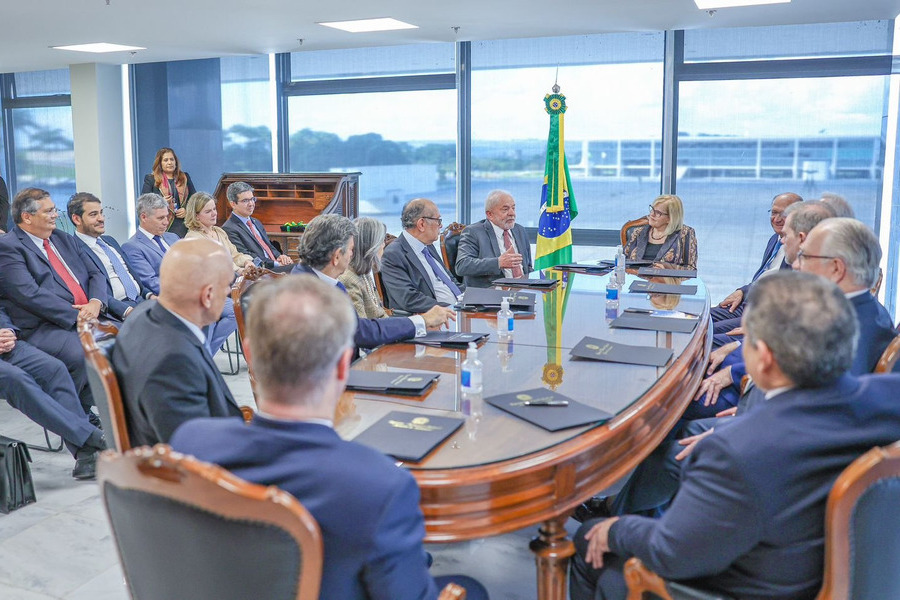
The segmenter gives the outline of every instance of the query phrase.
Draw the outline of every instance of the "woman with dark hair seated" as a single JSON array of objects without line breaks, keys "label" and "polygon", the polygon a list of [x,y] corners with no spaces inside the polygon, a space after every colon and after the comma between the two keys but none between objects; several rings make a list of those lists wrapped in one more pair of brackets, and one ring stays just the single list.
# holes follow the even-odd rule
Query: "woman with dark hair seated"
[{"label": "woman with dark hair seated", "polygon": [[385,310],[375,287],[374,272],[380,270],[385,241],[386,225],[375,218],[361,217],[354,221],[357,229],[353,254],[349,267],[337,278],[345,287],[360,318],[378,319],[388,316]]},{"label": "woman with dark hair seated", "polygon": [[689,269],[697,269],[697,243],[694,230],[683,223],[683,206],[679,197],[674,195],[661,195],[653,201],[648,214],[648,224],[638,227],[631,231],[624,249],[625,258],[632,260],[646,260]]}]

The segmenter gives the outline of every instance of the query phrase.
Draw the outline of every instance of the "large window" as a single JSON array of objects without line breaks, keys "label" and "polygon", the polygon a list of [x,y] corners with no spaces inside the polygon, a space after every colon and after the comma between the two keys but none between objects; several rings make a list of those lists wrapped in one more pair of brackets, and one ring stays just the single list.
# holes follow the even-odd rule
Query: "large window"
[{"label": "large window", "polygon": [[269,66],[268,56],[248,56],[244,57],[229,57],[220,59],[221,78],[223,147],[223,163],[222,168],[223,172],[246,171],[268,172],[273,170],[272,134],[274,129],[274,108],[270,99]]}]

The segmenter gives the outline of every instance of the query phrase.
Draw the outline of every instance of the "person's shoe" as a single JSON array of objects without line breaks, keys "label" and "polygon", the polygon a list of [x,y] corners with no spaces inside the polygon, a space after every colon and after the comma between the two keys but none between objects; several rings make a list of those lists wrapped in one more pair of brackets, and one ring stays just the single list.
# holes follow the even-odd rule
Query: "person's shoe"
[{"label": "person's shoe", "polygon": [[80,480],[90,480],[95,479],[96,473],[96,464],[98,452],[91,448],[82,448],[77,451],[75,456],[76,460],[75,466],[72,473],[73,478]]},{"label": "person's shoe", "polygon": [[608,502],[608,497],[602,496],[595,496],[578,506],[573,513],[572,518],[579,522],[583,523],[589,520],[601,518],[607,518],[611,516],[611,513]]}]

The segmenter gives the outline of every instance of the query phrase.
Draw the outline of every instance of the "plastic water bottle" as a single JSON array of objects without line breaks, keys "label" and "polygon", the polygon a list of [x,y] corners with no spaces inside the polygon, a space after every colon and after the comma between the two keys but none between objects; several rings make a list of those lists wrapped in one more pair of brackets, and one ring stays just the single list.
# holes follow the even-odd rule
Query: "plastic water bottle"
[{"label": "plastic water bottle", "polygon": [[615,273],[610,273],[608,279],[606,290],[606,319],[609,320],[615,319],[618,315],[619,301],[619,284]]},{"label": "plastic water bottle", "polygon": [[502,372],[508,372],[510,360],[512,357],[514,350],[514,343],[512,339],[507,340],[498,344],[498,356],[500,363]]},{"label": "plastic water bottle", "polygon": [[499,340],[504,342],[512,338],[514,331],[514,316],[510,308],[509,299],[504,297],[501,302],[501,308],[497,314],[497,328]]},{"label": "plastic water bottle", "polygon": [[620,288],[624,285],[625,281],[626,258],[621,245],[618,245],[616,250],[615,267],[614,269],[615,277]]},{"label": "plastic water bottle", "polygon": [[460,395],[463,414],[474,418],[480,418],[483,411],[482,382],[482,364],[478,357],[478,350],[475,342],[470,342],[465,360],[462,364],[460,376]]}]

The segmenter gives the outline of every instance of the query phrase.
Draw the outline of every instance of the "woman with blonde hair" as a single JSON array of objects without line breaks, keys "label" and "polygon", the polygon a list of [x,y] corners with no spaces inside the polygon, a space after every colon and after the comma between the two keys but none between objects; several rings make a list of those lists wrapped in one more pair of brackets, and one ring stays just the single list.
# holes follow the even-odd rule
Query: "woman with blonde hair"
[{"label": "woman with blonde hair", "polygon": [[697,242],[694,230],[683,223],[683,207],[680,197],[673,195],[662,195],[657,197],[649,207],[648,224],[637,227],[631,231],[624,249],[627,260],[646,260],[691,269],[697,269]]},{"label": "woman with blonde hair", "polygon": [[168,230],[183,238],[188,231],[184,223],[185,211],[184,205],[187,201],[196,191],[189,174],[181,169],[180,161],[172,148],[162,147],[156,154],[152,167],[152,172],[144,177],[141,193],[157,193],[168,202],[171,220]]},{"label": "woman with blonde hair", "polygon": [[353,255],[348,268],[338,279],[345,287],[360,318],[376,319],[388,316],[385,310],[375,287],[374,272],[380,270],[382,256],[385,244],[386,226],[379,220],[362,216],[354,221],[357,229]]},{"label": "woman with blonde hair", "polygon": [[217,216],[216,202],[214,197],[205,192],[197,192],[190,197],[185,206],[185,224],[188,230],[185,239],[198,238],[206,238],[216,242],[225,247],[232,258],[235,272],[241,274],[246,267],[254,264],[253,257],[239,252],[230,240],[227,233],[221,228],[216,226]]}]

